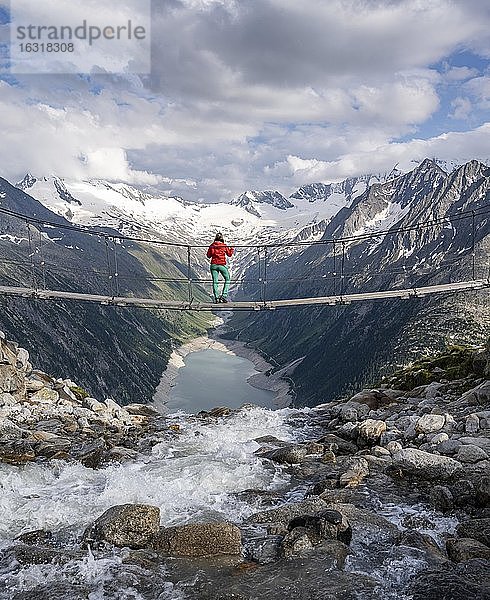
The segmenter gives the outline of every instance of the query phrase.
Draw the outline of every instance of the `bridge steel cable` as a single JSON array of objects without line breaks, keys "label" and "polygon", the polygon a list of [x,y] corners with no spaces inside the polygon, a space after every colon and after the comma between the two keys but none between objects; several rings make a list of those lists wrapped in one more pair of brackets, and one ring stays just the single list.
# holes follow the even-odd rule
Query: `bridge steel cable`
[{"label": "bridge steel cable", "polygon": [[[191,253],[193,249],[205,249],[208,245],[190,245],[184,243],[125,236],[121,234],[64,223],[58,223],[24,215],[0,206],[0,213],[25,222],[27,232],[28,261],[9,261],[28,265],[30,270],[31,287],[0,286],[0,294],[47,299],[69,299],[121,306],[140,306],[144,308],[163,308],[173,310],[257,310],[281,308],[291,306],[346,304],[362,300],[417,297],[433,293],[450,292],[488,288],[490,284],[490,264],[486,279],[477,277],[476,252],[477,218],[490,214],[490,205],[479,208],[460,212],[421,223],[356,235],[309,241],[289,241],[258,245],[232,244],[238,248],[256,250],[258,259],[256,267],[258,272],[257,281],[244,277],[232,279],[232,283],[239,283],[258,286],[259,301],[230,302],[223,308],[211,303],[195,301],[193,284],[209,284],[211,280],[193,277]],[[469,248],[462,248],[469,252],[471,280],[419,287],[413,283],[403,288],[346,294],[346,284],[349,279],[351,288],[357,275],[366,275],[365,271],[358,271],[347,268],[351,246],[357,242],[381,239],[386,236],[440,227],[471,218],[471,240]],[[106,275],[109,286],[108,295],[69,292],[46,289],[46,268],[70,270],[68,264],[56,265],[47,261],[44,255],[42,235],[52,242],[43,228],[63,229],[99,238],[103,241],[107,272],[74,265],[75,269],[94,275]],[[327,270],[320,278],[321,287],[332,282],[333,294],[328,295],[278,300],[268,298],[268,283],[291,282],[319,284],[318,277],[268,277],[269,261],[274,259],[273,251],[283,248],[321,246],[327,247],[331,245],[332,249],[327,255],[332,261],[331,270]],[[182,278],[133,276],[119,273],[118,245],[124,242],[148,244],[164,247],[185,249],[187,254],[187,274]],[[164,301],[147,298],[122,297],[120,287],[120,280],[130,281],[140,279],[155,283],[187,283],[187,301]],[[397,269],[383,269],[383,274],[404,275],[411,279],[416,276],[427,278],[450,267],[457,259],[439,261],[431,271],[427,271],[427,263],[416,268],[412,266],[408,272],[405,263]],[[34,225],[39,233],[39,249],[34,248],[34,240],[31,229]],[[42,284],[40,290],[37,267],[39,266]],[[36,264],[36,254],[39,254],[39,265]],[[340,289],[337,293],[337,277]]]}]

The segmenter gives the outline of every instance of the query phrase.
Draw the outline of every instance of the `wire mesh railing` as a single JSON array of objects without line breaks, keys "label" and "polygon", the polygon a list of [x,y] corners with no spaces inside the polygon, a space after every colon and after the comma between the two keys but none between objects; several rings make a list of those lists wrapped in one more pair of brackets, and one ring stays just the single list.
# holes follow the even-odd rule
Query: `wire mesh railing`
[{"label": "wire mesh railing", "polygon": [[[490,260],[484,240],[488,239],[490,207],[484,206],[427,221],[384,230],[308,241],[304,240],[251,244],[230,244],[236,248],[238,264],[242,253],[247,256],[249,265],[243,272],[231,277],[231,284],[238,299],[265,303],[290,297],[301,298],[331,295],[340,297],[357,292],[369,292],[417,286],[423,284],[490,279]],[[141,297],[161,297],[191,302],[210,299],[212,282],[208,274],[206,255],[207,245],[128,236],[112,230],[74,225],[60,218],[57,222],[24,215],[0,206],[0,245],[2,249],[1,285],[25,286],[35,290],[63,290],[84,293],[101,293],[112,298],[148,294]],[[280,251],[285,248],[294,250],[292,261],[283,261]],[[451,231],[451,242],[447,248],[439,248],[446,238],[445,228]]]}]

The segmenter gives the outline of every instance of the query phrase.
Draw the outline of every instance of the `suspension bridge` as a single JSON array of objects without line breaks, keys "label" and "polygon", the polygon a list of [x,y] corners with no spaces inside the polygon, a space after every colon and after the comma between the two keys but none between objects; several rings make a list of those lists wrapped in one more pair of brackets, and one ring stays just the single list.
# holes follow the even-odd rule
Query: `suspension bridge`
[{"label": "suspension bridge", "polygon": [[[339,238],[304,241],[292,241],[255,245],[234,245],[251,256],[256,253],[255,278],[247,277],[232,279],[232,283],[254,289],[253,298],[219,304],[207,301],[209,295],[204,286],[210,287],[210,280],[198,275],[206,268],[203,258],[208,245],[191,245],[179,242],[124,235],[117,232],[74,225],[60,218],[55,221],[24,215],[0,206],[0,225],[0,241],[11,245],[13,250],[4,262],[4,272],[0,271],[0,296],[47,300],[91,302],[110,306],[187,311],[257,311],[310,306],[334,306],[376,300],[422,298],[429,295],[490,289],[490,259],[476,260],[476,245],[489,233],[488,218],[490,207],[485,207],[414,225]],[[383,274],[392,276],[395,281],[389,289],[354,290],[355,281],[367,274],[355,269],[350,256],[351,249],[362,242],[379,243],[387,236],[406,235],[415,243],[430,229],[440,231],[451,226],[454,236],[459,223],[465,223],[470,234],[463,247],[432,270],[425,265],[400,265],[382,270]],[[300,250],[313,246],[322,246],[324,253],[329,259],[325,272],[314,272],[314,277],[276,278],[267,275],[272,263],[279,263],[283,252],[295,247]],[[134,264],[128,263],[127,245],[152,246],[177,263],[178,276],[162,274],[134,274]],[[271,293],[286,282],[300,286],[309,282],[307,297],[277,298]],[[462,253],[467,257],[467,273],[459,281],[452,281],[451,267],[461,260]],[[138,295],[130,285],[136,281],[154,287],[149,298]],[[73,271],[76,270],[78,284],[85,284],[91,289],[55,289],[62,283],[73,288]],[[170,286],[177,298],[159,298],[158,285]],[[429,285],[430,278],[446,269],[450,280]],[[84,257],[84,261],[94,263],[89,267],[70,261],[76,255]],[[311,293],[313,280],[321,288]],[[94,243],[84,245],[79,241],[88,238]],[[98,293],[93,287],[105,287],[104,292]],[[59,255],[60,248],[70,256]]]}]

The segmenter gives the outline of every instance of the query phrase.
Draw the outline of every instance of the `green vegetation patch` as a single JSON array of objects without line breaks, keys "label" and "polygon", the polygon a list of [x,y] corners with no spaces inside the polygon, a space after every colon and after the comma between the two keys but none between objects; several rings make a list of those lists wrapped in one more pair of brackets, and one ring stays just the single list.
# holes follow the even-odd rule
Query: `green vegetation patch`
[{"label": "green vegetation patch", "polygon": [[423,356],[408,366],[383,379],[383,383],[393,388],[409,391],[416,387],[444,379],[450,381],[462,379],[470,375],[481,375],[480,359],[482,355],[482,351],[462,346],[450,345],[443,352],[434,356]]}]

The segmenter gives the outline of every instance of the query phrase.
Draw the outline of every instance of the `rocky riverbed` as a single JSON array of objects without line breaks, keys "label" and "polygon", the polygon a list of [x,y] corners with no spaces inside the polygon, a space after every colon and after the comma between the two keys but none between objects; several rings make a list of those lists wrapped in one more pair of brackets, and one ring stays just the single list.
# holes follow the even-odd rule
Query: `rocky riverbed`
[{"label": "rocky riverbed", "polygon": [[70,599],[205,599],[214,600],[351,599],[460,600],[490,598],[490,349],[451,349],[443,356],[428,359],[398,373],[377,389],[363,390],[351,398],[308,409],[267,410],[247,405],[235,411],[224,407],[196,415],[163,416],[148,405],[119,406],[114,400],[97,401],[70,380],[55,380],[31,367],[27,352],[0,336],[0,504],[4,518],[0,528],[0,598],[17,600]]}]

